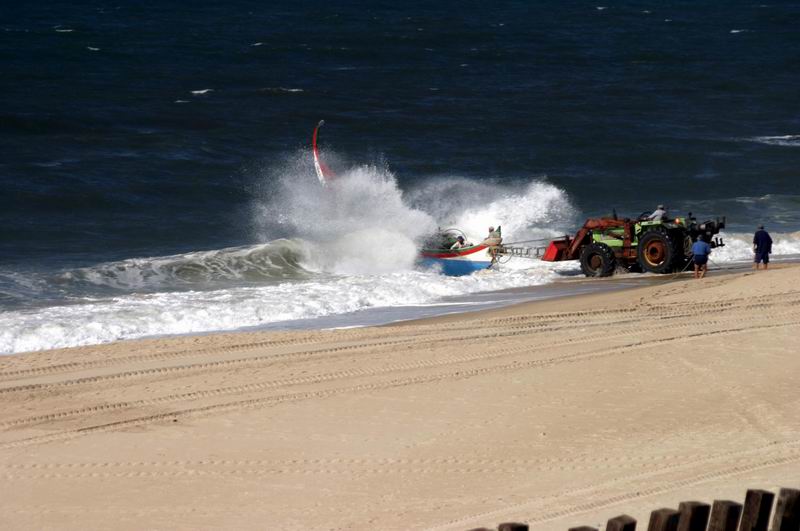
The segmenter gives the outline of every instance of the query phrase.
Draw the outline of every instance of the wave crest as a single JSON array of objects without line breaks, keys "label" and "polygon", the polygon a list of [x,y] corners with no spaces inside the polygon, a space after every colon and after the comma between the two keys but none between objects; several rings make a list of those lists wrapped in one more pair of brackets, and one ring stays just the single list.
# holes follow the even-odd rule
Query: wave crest
[{"label": "wave crest", "polygon": [[160,257],[128,259],[65,272],[57,276],[57,282],[84,284],[127,290],[175,288],[216,285],[233,282],[254,283],[273,280],[305,278],[310,274],[301,264],[308,254],[304,243],[290,240],[278,240],[264,244],[196,252]]},{"label": "wave crest", "polygon": [[779,135],[777,136],[763,136],[753,137],[748,140],[755,142],[770,145],[786,147],[800,147],[800,135]]}]

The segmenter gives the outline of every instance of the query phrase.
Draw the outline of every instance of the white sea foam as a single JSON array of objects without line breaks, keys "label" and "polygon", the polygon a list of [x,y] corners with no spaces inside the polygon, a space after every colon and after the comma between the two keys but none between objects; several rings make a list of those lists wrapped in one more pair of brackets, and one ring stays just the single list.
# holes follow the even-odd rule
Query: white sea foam
[{"label": "white sea foam", "polygon": [[202,89],[198,90],[192,90],[191,93],[197,95],[201,95],[209,93],[213,91],[213,89]]},{"label": "white sea foam", "polygon": [[[753,233],[721,233],[720,236],[725,243],[724,247],[714,250],[712,254],[712,259],[721,262],[749,261],[753,259],[752,243]],[[800,255],[800,232],[794,232],[792,233],[770,233],[773,240],[773,256]]]},{"label": "white sea foam", "polygon": [[273,171],[272,184],[255,206],[256,229],[260,239],[265,240],[284,234],[300,237],[311,244],[306,266],[315,271],[348,274],[374,274],[412,269],[415,261],[417,244],[437,228],[434,219],[424,212],[405,203],[393,175],[387,169],[374,166],[361,166],[342,173],[326,187],[320,186],[306,157],[300,157]]},{"label": "white sea foam", "polygon": [[530,269],[479,272],[468,277],[452,278],[425,271],[407,271],[377,275],[339,276],[301,282],[290,282],[258,287],[245,287],[208,291],[170,292],[138,295],[134,294],[76,305],[59,306],[33,311],[12,311],[0,313],[0,354],[100,343],[147,336],[228,330],[288,320],[319,317],[378,307],[429,304],[445,296],[540,284],[551,281],[557,269],[572,268],[575,264],[556,264],[534,263]]},{"label": "white sea foam", "polygon": [[87,46],[87,49],[91,51],[100,51],[101,49],[97,47]]},{"label": "white sea foam", "polygon": [[777,136],[763,136],[753,137],[747,140],[770,145],[789,147],[800,147],[800,135],[779,135]]},{"label": "white sea foam", "polygon": [[266,87],[258,90],[261,92],[285,93],[300,93],[305,91],[300,88],[275,87],[274,87]]},{"label": "white sea foam", "polygon": [[577,221],[575,209],[564,191],[546,182],[537,180],[526,184],[504,184],[487,180],[480,181],[457,177],[441,177],[427,181],[423,184],[410,190],[406,195],[410,204],[431,214],[443,228],[458,227],[473,241],[478,241],[487,235],[489,226],[502,226],[502,231],[507,242],[551,238],[571,230]]},{"label": "white sea foam", "polygon": [[[514,259],[496,271],[490,270],[459,278],[444,277],[430,271],[412,269],[372,274],[324,274],[252,287],[235,287],[202,291],[164,291],[156,293],[132,293],[112,298],[86,299],[81,303],[31,310],[0,312],[0,354],[100,343],[150,336],[229,330],[290,320],[329,316],[380,307],[441,304],[442,297],[549,283],[562,271],[577,271],[577,262],[550,263]],[[279,266],[252,265],[252,257],[271,245],[280,246],[279,242],[257,246],[168,257],[119,262],[85,272],[84,280],[123,288],[171,285],[178,281],[197,282],[204,277],[239,277],[266,268]],[[375,257],[365,258],[366,263],[358,263],[361,253],[347,253],[347,244],[358,248],[362,242],[350,242],[345,240],[337,258],[328,257],[334,268],[358,270],[392,269],[396,257],[386,254],[377,263]],[[714,251],[711,258],[718,263],[752,260],[751,233],[722,233],[726,246]],[[800,254],[800,232],[790,233],[772,233],[774,257]],[[379,230],[373,236],[380,241],[385,235]],[[300,250],[304,243],[288,243]],[[392,251],[402,255],[414,249]],[[300,262],[307,258],[300,252]]]}]

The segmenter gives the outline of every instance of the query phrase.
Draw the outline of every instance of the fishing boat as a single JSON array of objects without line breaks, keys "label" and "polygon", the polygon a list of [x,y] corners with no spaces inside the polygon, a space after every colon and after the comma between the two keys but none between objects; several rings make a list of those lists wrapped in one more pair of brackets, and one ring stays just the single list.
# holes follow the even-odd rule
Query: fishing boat
[{"label": "fishing boat", "polygon": [[[500,242],[493,239],[488,239],[476,245],[469,244],[467,239],[463,232],[458,229],[450,229],[442,230],[425,242],[420,252],[420,261],[421,265],[438,269],[446,276],[459,276],[468,275],[481,270],[489,269],[494,263],[495,251]],[[463,247],[451,248],[459,241],[466,243]]]}]

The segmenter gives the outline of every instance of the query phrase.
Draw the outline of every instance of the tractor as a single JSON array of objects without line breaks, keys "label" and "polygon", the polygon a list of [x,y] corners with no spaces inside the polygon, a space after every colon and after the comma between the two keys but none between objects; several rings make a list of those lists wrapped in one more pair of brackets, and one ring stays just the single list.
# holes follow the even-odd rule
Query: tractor
[{"label": "tractor", "polygon": [[715,236],[725,227],[725,217],[698,223],[690,212],[687,216],[658,220],[649,220],[646,212],[635,221],[628,218],[619,219],[614,212],[613,217],[595,218],[588,219],[574,237],[566,236],[550,243],[541,259],[547,261],[580,260],[582,272],[588,277],[610,277],[619,266],[633,272],[670,273],[683,271],[692,260],[692,244],[702,235],[712,248],[724,246],[724,242]]}]

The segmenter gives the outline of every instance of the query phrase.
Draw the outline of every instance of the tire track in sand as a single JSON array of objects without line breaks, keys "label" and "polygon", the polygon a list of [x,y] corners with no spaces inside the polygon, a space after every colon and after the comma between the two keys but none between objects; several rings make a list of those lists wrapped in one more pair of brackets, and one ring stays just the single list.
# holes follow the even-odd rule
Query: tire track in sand
[{"label": "tire track in sand", "polygon": [[[413,343],[420,348],[443,342],[450,344],[454,341],[470,341],[474,339],[489,339],[493,337],[514,337],[530,333],[534,334],[575,328],[575,326],[594,327],[631,322],[642,332],[661,328],[661,326],[649,326],[641,324],[641,316],[632,319],[612,322],[591,323],[572,321],[553,326],[540,323],[515,327],[513,332],[500,330],[490,331],[485,330],[471,335],[462,335],[456,338],[440,334],[421,343],[415,338],[350,345],[307,351],[271,354],[226,360],[221,360],[126,371],[104,375],[63,380],[58,382],[25,384],[0,388],[0,394],[18,392],[28,392],[43,389],[51,389],[61,386],[79,385],[107,380],[121,380],[140,377],[152,374],[169,374],[184,371],[202,371],[220,367],[229,367],[255,365],[263,363],[270,363],[276,360],[329,354],[382,347],[400,346]],[[669,318],[704,316],[709,310],[708,304],[692,312],[680,311],[662,312],[662,318]],[[261,347],[262,342],[237,345],[233,350],[256,349]],[[748,308],[762,307],[767,302],[744,305]],[[222,353],[227,350],[209,349],[210,352]],[[721,317],[715,316],[714,323],[718,322]]]},{"label": "tire track in sand", "polygon": [[703,332],[656,340],[634,342],[624,346],[535,360],[513,362],[435,374],[393,379],[388,381],[368,383],[344,387],[255,398],[209,405],[138,417],[73,429],[1,443],[0,450],[71,439],[85,435],[116,430],[123,428],[146,425],[186,417],[194,417],[271,406],[283,403],[319,398],[325,398],[346,394],[437,382],[447,380],[459,380],[498,372],[543,367],[625,354],[637,348],[669,343],[678,340],[686,340],[695,337],[723,334],[729,334],[776,328],[800,323],[796,321],[789,323],[781,323],[756,326],[746,326],[708,332]]},{"label": "tire track in sand", "polygon": [[[388,365],[384,365],[378,369],[357,369],[327,373],[322,375],[308,376],[248,384],[166,395],[162,397],[109,403],[15,419],[0,423],[0,429],[18,428],[23,426],[58,420],[74,419],[75,417],[88,416],[98,413],[150,406],[156,406],[168,403],[193,400],[212,397],[253,392],[307,384],[312,384],[352,378],[373,376],[396,372],[474,362],[485,361],[532,351],[529,346],[485,350],[471,355],[441,357],[434,360],[425,360]],[[550,342],[549,347],[561,347],[573,344],[591,343],[605,336],[605,332],[599,336],[585,336],[569,337],[559,342]],[[670,327],[674,330],[697,327],[703,328],[719,324],[717,319],[684,323]],[[661,330],[660,326],[643,327],[639,326],[624,333],[618,333],[616,337],[628,337],[655,330]]]},{"label": "tire track in sand", "polygon": [[[561,328],[579,324],[586,326],[598,326],[642,319],[644,313],[648,317],[667,318],[688,317],[704,311],[714,311],[736,309],[753,309],[766,308],[784,303],[781,298],[791,298],[790,304],[800,304],[800,300],[792,292],[763,302],[754,302],[746,297],[719,302],[697,303],[683,306],[679,309],[654,307],[644,308],[617,308],[540,314],[483,320],[482,324],[503,328],[511,328],[529,323],[535,326],[545,326],[550,321],[563,323]],[[123,357],[71,362],[32,368],[0,371],[0,382],[35,376],[42,376],[73,371],[167,360],[185,357],[194,357],[257,349],[316,344],[330,341],[330,337],[316,336],[307,338],[268,340],[196,349],[184,349],[140,355],[131,355]],[[368,340],[386,335],[382,329],[375,329],[368,332],[364,329],[349,331],[336,331],[342,342]],[[434,329],[433,325],[418,325],[414,327],[394,327],[392,331],[408,337],[399,341],[412,341],[423,335],[426,329]],[[438,332],[445,331],[453,332],[473,329],[470,324],[437,324]],[[626,315],[629,319],[605,320],[601,323],[586,322],[585,319],[597,316],[608,317],[616,315]]]}]

